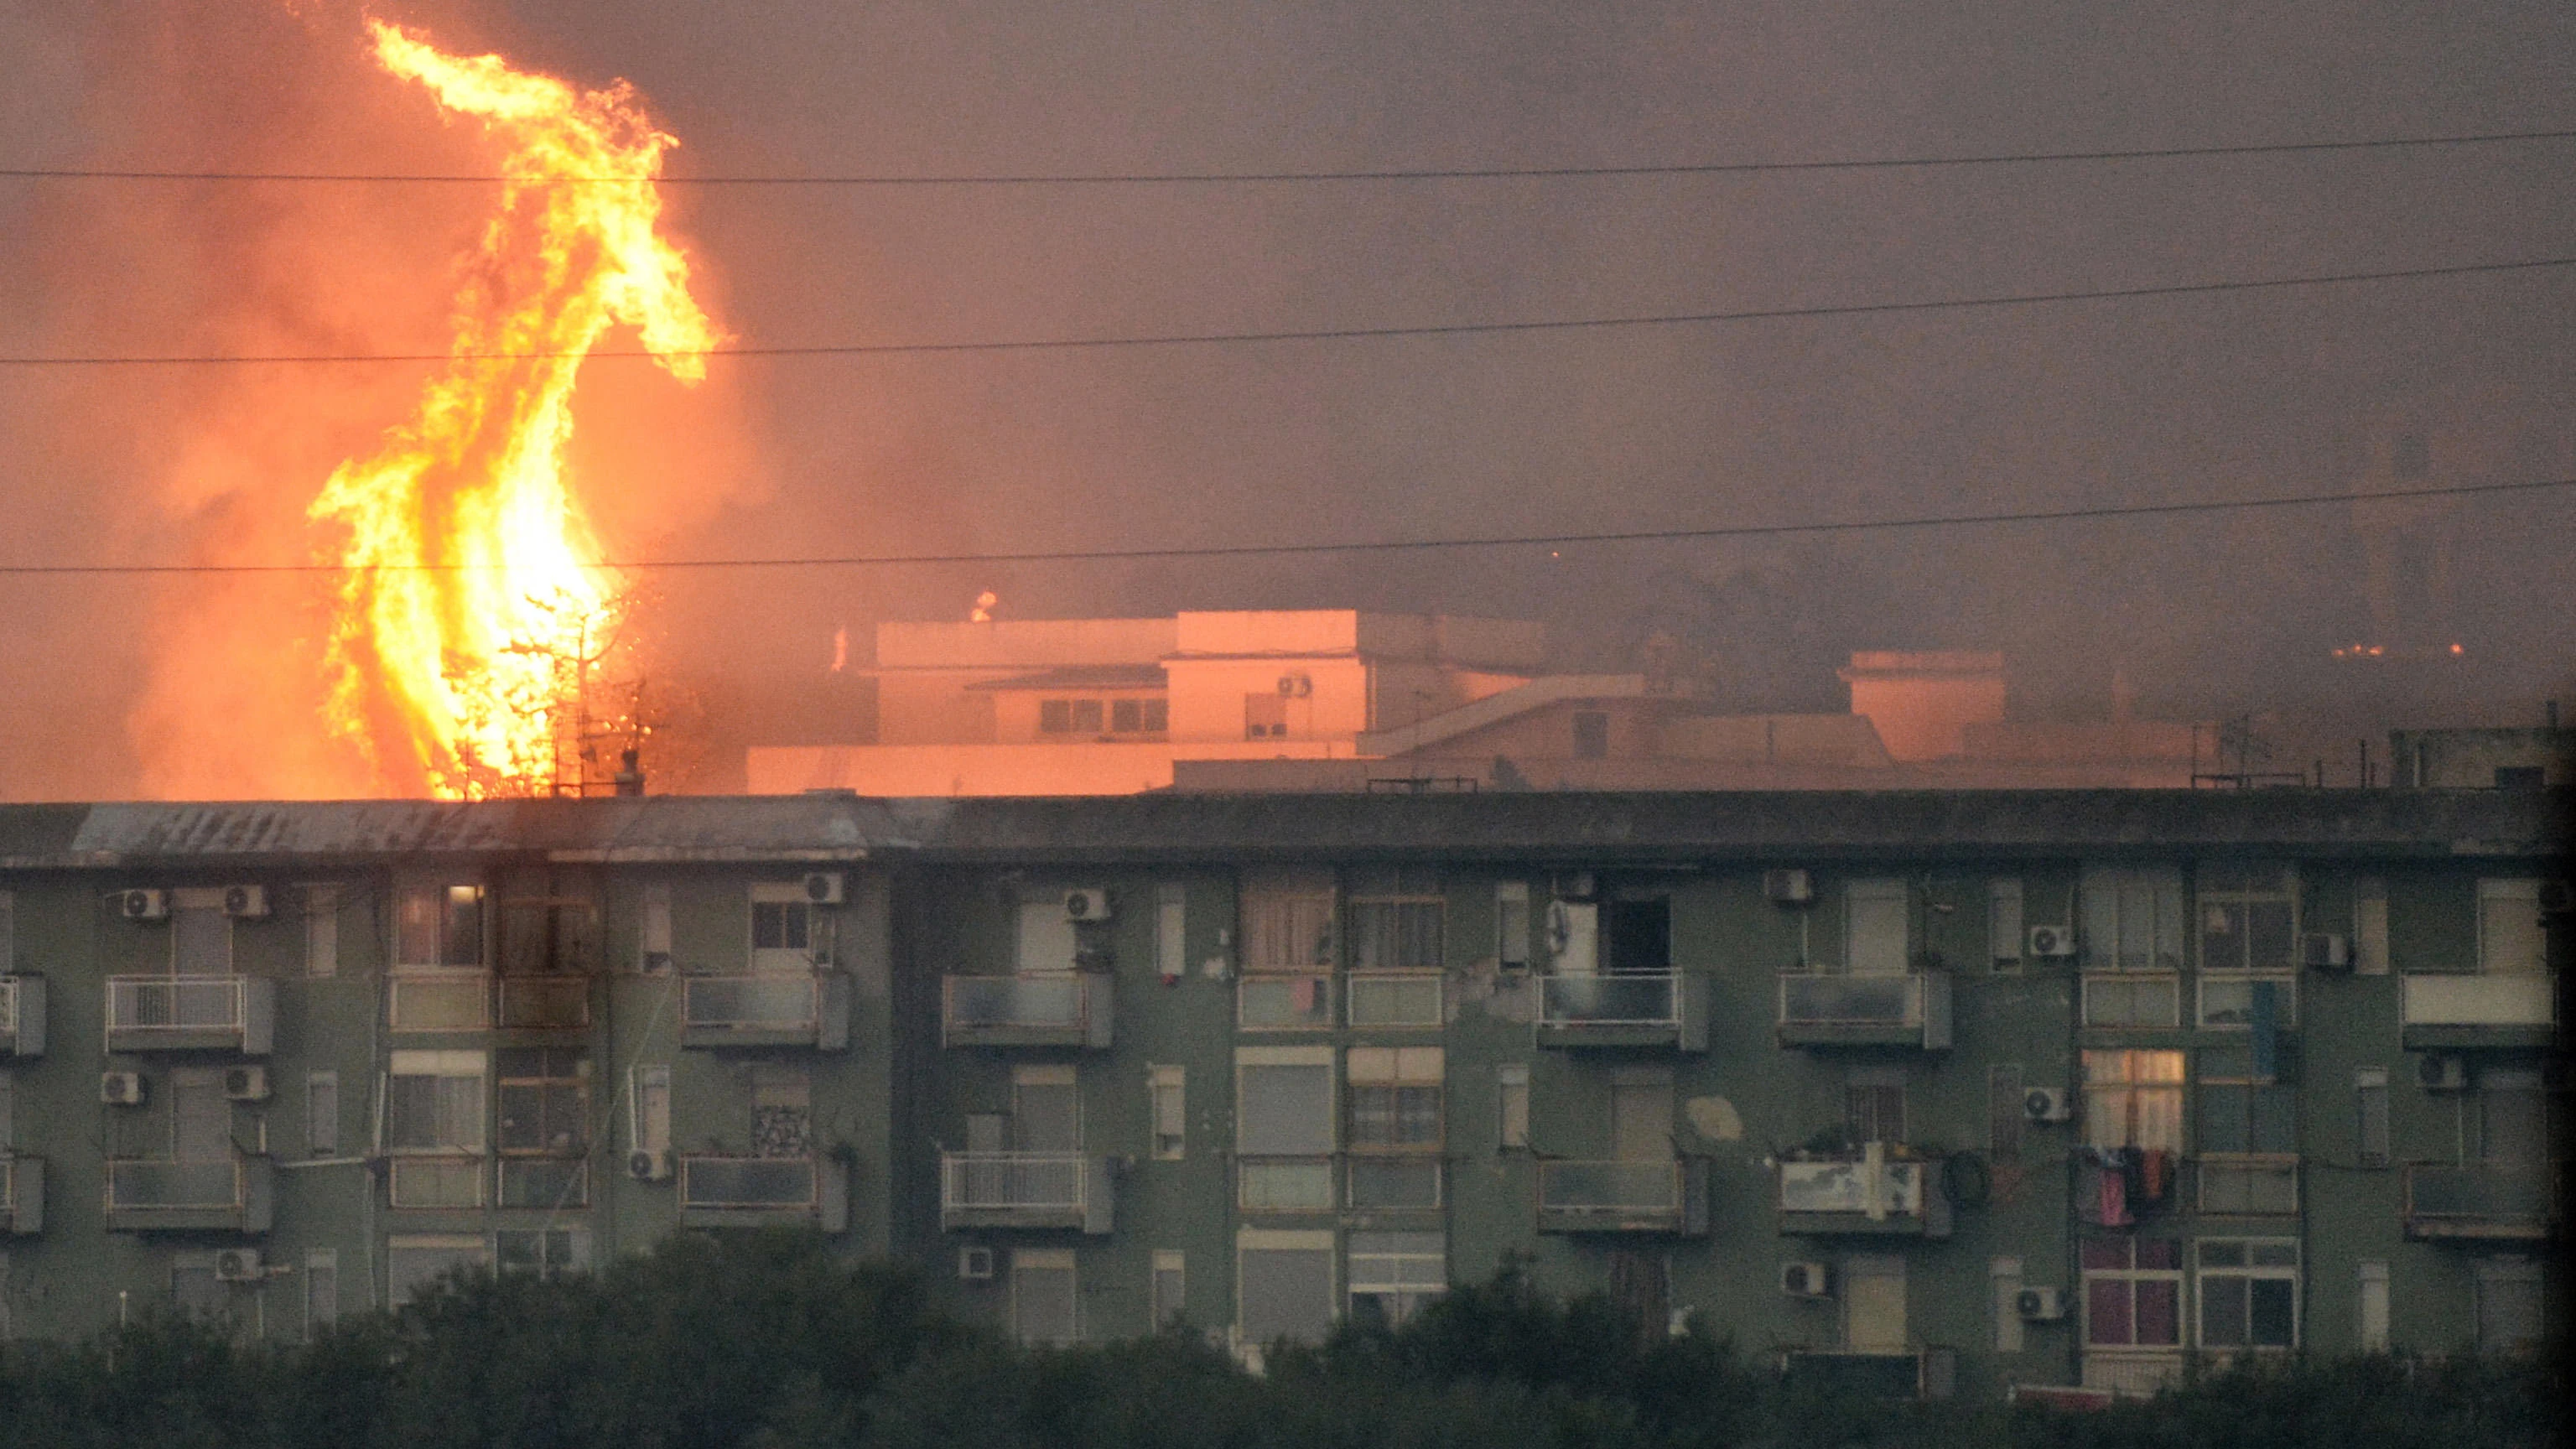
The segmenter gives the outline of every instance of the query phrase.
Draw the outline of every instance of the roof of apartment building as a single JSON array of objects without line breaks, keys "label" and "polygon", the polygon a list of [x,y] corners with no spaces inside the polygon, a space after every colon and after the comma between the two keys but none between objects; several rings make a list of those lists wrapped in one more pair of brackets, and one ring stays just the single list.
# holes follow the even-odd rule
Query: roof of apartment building
[{"label": "roof of apartment building", "polygon": [[0,806],[0,869],[113,869],[179,862],[202,865],[519,855],[570,863],[745,863],[903,858],[939,862],[1418,857],[1464,860],[1561,856],[1593,862],[1684,863],[1989,856],[2022,853],[2121,857],[2189,851],[2276,852],[2312,859],[2347,857],[2559,856],[2567,852],[2570,791],[2282,790],[2238,791],[1839,791],[1329,795],[1144,794],[1136,796],[903,800],[830,793],[777,797],[672,797],[455,803],[417,801],[200,803]]}]

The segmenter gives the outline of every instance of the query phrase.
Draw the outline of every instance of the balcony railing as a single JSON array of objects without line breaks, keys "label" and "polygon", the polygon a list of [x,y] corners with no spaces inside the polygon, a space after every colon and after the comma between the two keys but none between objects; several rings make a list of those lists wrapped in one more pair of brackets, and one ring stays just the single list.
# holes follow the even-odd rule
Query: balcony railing
[{"label": "balcony railing", "polygon": [[844,974],[824,972],[807,975],[686,976],[681,983],[681,1030],[683,1046],[705,1048],[798,1046],[833,1052],[847,1048],[850,1022],[850,981]]},{"label": "balcony railing", "polygon": [[45,1048],[46,1008],[46,979],[40,975],[0,976],[0,1058],[32,1059],[43,1055]]},{"label": "balcony railing", "polygon": [[110,1052],[223,1049],[246,1055],[265,1055],[271,1050],[274,1022],[274,982],[264,978],[233,976],[113,976],[106,981],[106,1046]]},{"label": "balcony railing", "polygon": [[1785,1234],[1837,1234],[1946,1236],[1949,1228],[1947,1203],[1940,1186],[1941,1161],[1889,1158],[1875,1151],[1830,1159],[1780,1162],[1776,1171],[1780,1230]]},{"label": "balcony railing", "polygon": [[1111,988],[1105,974],[1068,972],[991,976],[948,975],[943,982],[943,1041],[946,1046],[1065,1046],[1104,1050],[1112,1045]]},{"label": "balcony railing", "polygon": [[1951,982],[1946,972],[1928,971],[1913,974],[1881,976],[1786,972],[1778,977],[1778,1034],[1783,1044],[1801,1046],[1910,1046],[1930,1050],[1946,1049],[1951,1043]]},{"label": "balcony railing", "polygon": [[590,980],[582,975],[551,974],[547,975],[505,975],[497,978],[496,1024],[504,1030],[579,1030],[590,1024]]},{"label": "balcony railing", "polygon": [[1542,1044],[1571,1047],[1671,1046],[1687,1051],[1706,1050],[1706,1017],[1700,978],[1685,972],[1542,976],[1536,979],[1539,992],[1537,1027]]},{"label": "balcony railing", "polygon": [[1354,972],[1346,977],[1346,1019],[1352,1028],[1410,1028],[1439,1029],[1444,1020],[1444,979],[1438,972]]},{"label": "balcony railing", "polygon": [[2558,1167],[2552,1163],[2534,1161],[2459,1164],[2414,1164],[2403,1168],[2403,1213],[2406,1235],[2417,1238],[2544,1239],[2551,1234],[2559,1216]]},{"label": "balcony railing", "polygon": [[1705,1235],[1708,1224],[1706,1159],[1684,1158],[1667,1160],[1542,1160],[1538,1165],[1538,1228],[1545,1233],[1613,1232]]},{"label": "balcony railing", "polygon": [[2412,975],[2401,977],[2401,1043],[2409,1049],[2550,1046],[2555,1022],[2556,975],[2541,973],[2510,975]]},{"label": "balcony railing", "polygon": [[273,1211],[273,1163],[264,1155],[237,1154],[229,1158],[200,1161],[122,1159],[108,1161],[105,1204],[109,1229],[117,1231],[226,1231],[261,1235],[269,1230]]},{"label": "balcony railing", "polygon": [[1903,1400],[1947,1399],[1955,1389],[1955,1351],[1946,1347],[1892,1350],[1791,1350],[1784,1355],[1782,1366],[1784,1381],[1827,1388],[1840,1396]]},{"label": "balcony railing", "polygon": [[1333,1212],[1336,1204],[1335,1179],[1337,1159],[1328,1155],[1307,1156],[1245,1156],[1236,1159],[1237,1207],[1242,1212],[1272,1214]]},{"label": "balcony railing", "polygon": [[1074,1153],[943,1153],[941,1208],[943,1229],[980,1228],[1070,1229],[1090,1234],[1106,1234],[1112,1229],[1112,1199],[1106,1159]]},{"label": "balcony railing", "polygon": [[396,1209],[473,1209],[484,1205],[484,1160],[479,1156],[423,1156],[393,1157],[388,1171],[388,1203]]},{"label": "balcony railing", "polygon": [[42,1158],[11,1154],[0,1148],[0,1235],[33,1235],[42,1231],[44,1214],[45,1163]]},{"label": "balcony railing", "polygon": [[827,1156],[771,1157],[718,1155],[685,1155],[679,1159],[681,1222],[688,1227],[751,1227],[771,1223],[812,1222],[828,1233],[846,1232],[848,1213],[848,1169]]},{"label": "balcony railing", "polygon": [[1258,974],[1241,975],[1237,982],[1237,1029],[1256,1031],[1304,1031],[1329,1029],[1334,1026],[1332,976],[1324,974]]},{"label": "balcony railing", "polygon": [[480,972],[431,971],[399,973],[388,977],[388,1018],[391,1030],[401,1032],[482,1031],[491,1025],[492,979]]}]

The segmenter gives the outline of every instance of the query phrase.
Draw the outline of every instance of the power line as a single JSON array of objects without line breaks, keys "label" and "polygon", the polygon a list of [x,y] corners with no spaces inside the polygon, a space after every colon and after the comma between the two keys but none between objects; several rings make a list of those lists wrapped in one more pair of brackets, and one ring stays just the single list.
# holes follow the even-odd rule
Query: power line
[{"label": "power line", "polygon": [[1471,323],[1084,338],[915,343],[732,346],[701,349],[436,353],[0,356],[0,366],[184,366],[246,364],[285,365],[681,357],[792,358],[1098,350],[1102,349],[1390,339],[1655,327],[2013,307],[2081,301],[2122,300],[2533,271],[2576,265],[2576,257],[2261,279],[2031,293],[1935,300],[1783,307],[1732,311]]},{"label": "power line", "polygon": [[[1442,551],[1708,540],[1911,530],[2281,509],[2385,500],[2516,494],[2576,487],[2576,476],[2538,481],[2469,484],[2411,489],[2303,494],[2240,500],[2208,500],[1838,521],[1432,539],[971,553],[604,561],[593,567],[622,572],[1127,561]],[[303,575],[358,573],[446,573],[501,569],[508,565],[429,564],[359,565],[307,564],[82,564],[0,565],[0,576]]]},{"label": "power line", "polygon": [[276,172],[3,168],[0,179],[248,183],[487,184],[676,185],[716,187],[923,187],[1223,185],[1747,175],[2216,158],[2475,146],[2572,139],[2576,130],[2537,130],[2333,141],[1856,159],[1533,167],[1482,167],[1283,171],[964,174],[722,175],[638,177],[574,177],[336,172]]}]

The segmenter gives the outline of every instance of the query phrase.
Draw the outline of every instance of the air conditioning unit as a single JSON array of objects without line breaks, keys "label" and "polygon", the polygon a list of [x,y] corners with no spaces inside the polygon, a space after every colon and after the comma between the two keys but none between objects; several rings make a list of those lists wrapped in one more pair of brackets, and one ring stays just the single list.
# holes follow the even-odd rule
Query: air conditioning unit
[{"label": "air conditioning unit", "polygon": [[1064,906],[1066,919],[1077,922],[1106,920],[1110,918],[1111,906],[1109,892],[1101,887],[1072,890],[1065,895]]},{"label": "air conditioning unit", "polygon": [[1781,1266],[1780,1283],[1782,1292],[1788,1296],[1804,1298],[1820,1298],[1829,1296],[1829,1279],[1826,1265],[1820,1262],[1803,1261],[1786,1263]]},{"label": "air conditioning unit", "polygon": [[1803,869],[1773,869],[1764,871],[1763,888],[1766,898],[1774,903],[1796,905],[1809,904],[1813,898],[1813,886],[1810,873]]},{"label": "air conditioning unit", "polygon": [[100,1080],[100,1100],[104,1105],[133,1107],[142,1105],[145,1099],[145,1084],[141,1074],[133,1071],[107,1071],[102,1073]]},{"label": "air conditioning unit", "polygon": [[225,1282],[255,1282],[263,1278],[265,1270],[259,1250],[247,1248],[229,1248],[218,1251],[215,1256],[214,1273],[217,1280]]},{"label": "air conditioning unit", "polygon": [[2073,956],[2076,951],[2075,935],[2071,927],[2057,924],[2030,925],[2026,934],[2027,955],[2040,958],[2063,958]]},{"label": "air conditioning unit", "polygon": [[1301,673],[1281,675],[1277,681],[1277,692],[1281,697],[1311,697],[1313,689],[1311,676]]},{"label": "air conditioning unit", "polygon": [[267,888],[259,885],[236,885],[226,888],[224,895],[224,912],[229,918],[264,919],[272,913]]},{"label": "air conditioning unit", "polygon": [[155,889],[133,889],[117,893],[115,899],[118,910],[125,919],[138,921],[166,919],[169,909],[168,892]]},{"label": "air conditioning unit", "polygon": [[2428,1091],[2464,1091],[2469,1083],[2464,1061],[2458,1056],[2428,1054],[2417,1058],[2417,1085]]},{"label": "air conditioning unit", "polygon": [[2349,939],[2344,935],[2327,933],[2305,933],[2300,938],[2302,964],[2311,969],[2334,972],[2350,971],[2353,965]]},{"label": "air conditioning unit", "polygon": [[224,1093],[227,1098],[236,1101],[259,1102],[268,1100],[271,1094],[269,1076],[264,1065],[240,1065],[226,1068],[224,1076]]},{"label": "air conditioning unit", "polygon": [[977,1282],[990,1281],[995,1277],[995,1251],[987,1246],[960,1246],[957,1258],[957,1275],[960,1280]]},{"label": "air conditioning unit", "polygon": [[844,876],[838,872],[816,872],[805,875],[802,882],[805,899],[811,904],[839,906],[844,902]]},{"label": "air conditioning unit", "polygon": [[629,1175],[640,1181],[665,1181],[673,1176],[673,1165],[670,1153],[644,1150],[630,1152],[628,1163]]},{"label": "air conditioning unit", "polygon": [[2016,1312],[2021,1319],[2032,1322],[2048,1322],[2062,1320],[2067,1312],[2063,1291],[2053,1287],[2029,1287],[2019,1291],[2016,1300]]},{"label": "air conditioning unit", "polygon": [[2026,1120],[2035,1123],[2062,1123],[2071,1119],[2071,1108],[2065,1093],[2057,1088],[2038,1087],[2025,1091],[2023,1107]]}]

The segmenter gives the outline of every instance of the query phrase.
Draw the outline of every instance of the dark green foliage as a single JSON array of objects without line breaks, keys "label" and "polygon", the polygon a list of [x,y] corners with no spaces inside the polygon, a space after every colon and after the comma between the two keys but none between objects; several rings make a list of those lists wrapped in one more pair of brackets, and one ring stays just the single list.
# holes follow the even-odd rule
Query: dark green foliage
[{"label": "dark green foliage", "polygon": [[1646,1334],[1608,1298],[1549,1299],[1514,1269],[1436,1301],[1399,1329],[1353,1323],[1317,1347],[1275,1347],[1261,1377],[1187,1333],[1071,1350],[1020,1350],[938,1314],[918,1277],[896,1267],[845,1265],[815,1237],[676,1237],[651,1255],[565,1279],[461,1276],[393,1315],[352,1319],[309,1346],[239,1346],[209,1326],[161,1316],[73,1345],[17,1344],[0,1351],[0,1442],[8,1449],[973,1449],[1987,1449],[2534,1449],[2559,1443],[2556,1376],[2537,1364],[2373,1358],[2281,1362],[2213,1374],[2157,1399],[2086,1413],[1993,1404],[1888,1404],[1788,1381],[1704,1332]]}]

